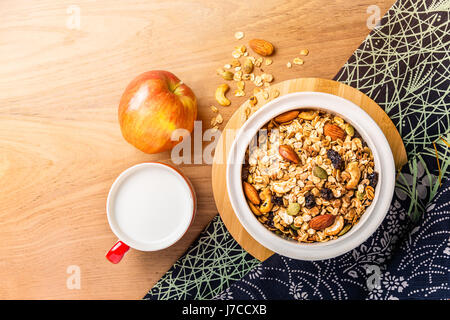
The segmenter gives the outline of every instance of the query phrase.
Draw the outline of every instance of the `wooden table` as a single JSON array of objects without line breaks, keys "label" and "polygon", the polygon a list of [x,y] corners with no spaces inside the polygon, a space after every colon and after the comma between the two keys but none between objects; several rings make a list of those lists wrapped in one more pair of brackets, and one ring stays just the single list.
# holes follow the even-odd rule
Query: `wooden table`
[{"label": "wooden table", "polygon": [[[382,16],[394,1],[370,0],[346,1],[313,0],[305,1],[189,1],[183,2],[161,1],[41,1],[5,0],[0,2],[0,206],[0,299],[139,299],[183,253],[217,212],[212,198],[210,165],[181,165],[181,169],[192,181],[198,194],[198,213],[194,224],[182,240],[169,249],[150,254],[131,250],[120,264],[114,266],[104,258],[104,254],[116,240],[108,225],[105,212],[105,200],[110,186],[117,175],[131,165],[152,160],[170,162],[170,154],[147,155],[127,144],[121,136],[117,120],[118,101],[127,83],[136,75],[149,69],[162,69],[172,71],[192,88],[198,97],[199,117],[207,129],[212,115],[209,106],[214,103],[213,93],[220,80],[215,74],[216,69],[229,61],[234,47],[252,38],[262,38],[273,42],[277,49],[273,64],[266,71],[272,73],[277,81],[300,77],[332,78],[369,32],[366,22],[370,15],[366,11],[370,5],[378,5]],[[81,289],[69,289],[67,285],[71,265],[81,270]],[[304,66],[287,69],[286,62],[295,58],[303,47],[310,50]],[[246,98],[233,98],[231,107],[219,109],[226,121],[232,113]],[[235,31],[245,31],[245,39],[239,42],[234,37]]]}]

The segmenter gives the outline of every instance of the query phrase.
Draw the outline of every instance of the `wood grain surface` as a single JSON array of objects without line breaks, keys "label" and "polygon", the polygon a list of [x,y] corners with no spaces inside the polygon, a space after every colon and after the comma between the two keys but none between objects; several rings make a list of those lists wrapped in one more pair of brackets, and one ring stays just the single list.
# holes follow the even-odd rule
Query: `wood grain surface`
[{"label": "wood grain surface", "polygon": [[[226,185],[222,182],[226,180],[226,171],[228,155],[237,132],[242,126],[247,119],[245,111],[250,105],[247,100],[232,116],[227,123],[220,138],[216,148],[212,170],[212,177],[213,193],[217,208],[228,230],[240,245],[248,252],[258,259],[264,261],[274,253],[253,239],[241,224],[234,212],[229,198]],[[400,135],[392,121],[378,104],[360,91],[347,85],[331,80],[315,78],[302,78],[298,79],[287,80],[274,85],[269,90],[271,98],[276,90],[282,96],[289,93],[307,91],[322,92],[331,94],[342,97],[354,103],[359,106],[371,116],[381,129],[389,142],[397,169],[400,169],[403,165],[407,163],[407,154],[402,140]],[[274,98],[264,99],[262,93],[256,95],[258,102],[253,109],[255,111],[260,108],[266,103]],[[231,138],[227,136],[231,134]]]},{"label": "wood grain surface", "polygon": [[[0,4],[0,257],[0,299],[140,299],[185,251],[217,212],[212,195],[210,165],[180,165],[180,169],[191,179],[198,194],[198,213],[194,223],[182,240],[168,250],[150,253],[131,250],[120,264],[114,266],[103,257],[115,240],[107,222],[104,206],[108,190],[116,176],[125,169],[137,163],[154,160],[170,162],[170,154],[147,155],[127,144],[121,136],[117,118],[117,109],[120,96],[130,80],[142,72],[153,69],[170,70],[190,86],[198,96],[199,118],[207,128],[212,115],[208,106],[214,104],[213,93],[220,80],[215,74],[216,69],[229,61],[234,47],[253,38],[263,38],[273,42],[277,49],[273,64],[266,69],[275,76],[275,82],[300,77],[332,78],[369,32],[367,7],[378,5],[382,16],[394,0],[227,1],[110,1],[2,0]],[[81,289],[68,289],[67,283],[69,266],[79,266],[81,273]],[[286,69],[286,62],[293,59],[303,47],[310,50],[304,66]],[[221,109],[225,122],[247,97],[233,98],[231,107]],[[233,36],[236,31],[245,31],[245,38],[239,42]],[[78,11],[81,23],[74,28],[73,17]]]}]

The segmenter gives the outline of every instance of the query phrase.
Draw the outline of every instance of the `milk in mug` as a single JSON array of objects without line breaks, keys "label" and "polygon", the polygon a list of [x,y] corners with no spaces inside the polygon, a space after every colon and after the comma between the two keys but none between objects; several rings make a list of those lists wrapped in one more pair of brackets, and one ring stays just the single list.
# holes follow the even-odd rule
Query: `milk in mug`
[{"label": "milk in mug", "polygon": [[184,177],[171,167],[158,163],[144,163],[133,167],[124,172],[117,180],[111,191],[109,205],[109,219],[113,230],[119,238],[130,246],[140,250],[151,251],[165,248],[179,240],[186,231],[193,218],[195,202],[193,192],[188,181]]}]

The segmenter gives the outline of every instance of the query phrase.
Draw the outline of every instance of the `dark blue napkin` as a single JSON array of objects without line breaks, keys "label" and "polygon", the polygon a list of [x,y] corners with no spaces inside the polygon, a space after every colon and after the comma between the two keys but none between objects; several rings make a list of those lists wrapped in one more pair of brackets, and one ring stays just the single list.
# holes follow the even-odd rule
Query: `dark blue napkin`
[{"label": "dark blue napkin", "polygon": [[405,209],[398,198],[393,201],[388,214],[381,226],[369,240],[354,250],[337,258],[313,262],[295,260],[275,254],[252,270],[241,280],[236,282],[216,297],[219,299],[420,299],[448,299],[450,295],[450,181],[447,181],[423,213],[417,226],[413,227]]}]

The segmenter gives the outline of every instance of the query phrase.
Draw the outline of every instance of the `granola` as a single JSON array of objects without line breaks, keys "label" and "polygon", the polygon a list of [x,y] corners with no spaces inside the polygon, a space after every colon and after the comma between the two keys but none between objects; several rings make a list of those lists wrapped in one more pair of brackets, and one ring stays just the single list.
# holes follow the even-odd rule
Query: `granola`
[{"label": "granola", "polygon": [[242,177],[246,196],[251,210],[259,221],[268,229],[282,236],[301,242],[324,242],[338,238],[350,230],[358,221],[373,200],[378,179],[378,173],[374,171],[374,161],[372,152],[353,126],[338,116],[316,110],[292,110],[274,118],[261,129],[246,154],[246,161],[243,166]]}]

